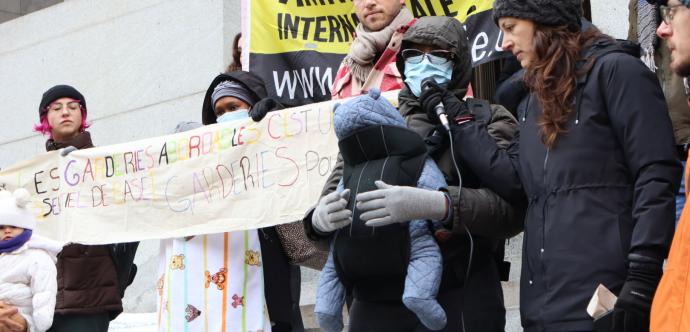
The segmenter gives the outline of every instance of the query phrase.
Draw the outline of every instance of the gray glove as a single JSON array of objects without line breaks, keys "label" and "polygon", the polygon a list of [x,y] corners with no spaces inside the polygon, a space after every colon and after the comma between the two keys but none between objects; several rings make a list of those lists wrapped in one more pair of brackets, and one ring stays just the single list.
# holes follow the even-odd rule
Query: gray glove
[{"label": "gray glove", "polygon": [[77,148],[73,146],[67,146],[61,150],[60,155],[63,157],[68,155],[72,152],[76,150],[77,150]]},{"label": "gray glove", "polygon": [[312,224],[315,229],[324,233],[329,233],[346,226],[352,222],[352,213],[347,207],[350,191],[348,188],[340,193],[336,192],[333,192],[320,199],[313,213],[312,218]]},{"label": "gray glove", "polygon": [[381,181],[376,181],[375,184],[379,189],[363,193],[357,194],[357,209],[361,211],[360,219],[364,221],[367,226],[382,226],[414,220],[443,220],[446,216],[449,208],[446,196],[443,192],[404,186],[395,186],[389,185]]}]

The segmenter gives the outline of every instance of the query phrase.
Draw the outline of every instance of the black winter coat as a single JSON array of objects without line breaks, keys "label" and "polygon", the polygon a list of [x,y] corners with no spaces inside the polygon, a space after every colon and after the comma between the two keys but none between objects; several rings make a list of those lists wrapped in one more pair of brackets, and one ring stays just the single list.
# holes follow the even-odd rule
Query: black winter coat
[{"label": "black winter coat", "polygon": [[586,306],[599,283],[616,292],[620,291],[627,274],[627,256],[633,253],[661,260],[666,257],[674,229],[675,194],[682,170],[676,154],[673,133],[660,86],[655,76],[636,57],[623,53],[623,49],[612,41],[603,39],[584,52],[586,56],[600,54],[588,75],[579,78],[574,111],[569,116],[566,133],[559,136],[554,147],[548,150],[541,141],[537,121],[543,110],[535,95],[528,96],[518,107],[519,132],[509,149],[500,149],[479,123],[472,122],[454,128],[458,156],[477,173],[487,186],[509,201],[516,202],[528,200],[524,239],[520,299],[522,323],[526,331],[556,331],[593,330],[592,320],[586,312]]}]

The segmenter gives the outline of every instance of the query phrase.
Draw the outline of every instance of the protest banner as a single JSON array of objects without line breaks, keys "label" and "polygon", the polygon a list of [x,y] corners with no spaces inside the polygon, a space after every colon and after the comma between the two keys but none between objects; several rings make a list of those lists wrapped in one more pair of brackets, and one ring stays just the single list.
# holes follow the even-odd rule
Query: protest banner
[{"label": "protest banner", "polygon": [[[243,64],[245,68],[260,76],[266,84],[269,95],[276,96],[286,105],[298,105],[330,99],[330,89],[341,61],[348,51],[354,37],[355,28],[359,22],[355,14],[353,0],[269,0],[253,1],[242,1],[243,21],[244,50],[249,50],[249,64]],[[473,65],[476,66],[506,55],[500,48],[501,33],[493,21],[491,7],[494,0],[462,0],[458,1],[438,0],[407,0],[405,4],[415,17],[443,15],[453,17],[464,23],[468,34]]]},{"label": "protest banner", "polygon": [[[57,241],[90,244],[116,243],[158,238],[168,238],[261,228],[298,220],[318,199],[322,187],[335,164],[338,148],[333,126],[333,102],[328,101],[270,113],[258,124],[249,119],[206,126],[187,132],[113,145],[75,151],[63,157],[56,151],[43,154],[0,171],[0,188],[12,190],[18,187],[25,187],[33,196],[32,206],[38,218],[37,233]],[[383,94],[390,100],[397,100],[397,90]]]}]

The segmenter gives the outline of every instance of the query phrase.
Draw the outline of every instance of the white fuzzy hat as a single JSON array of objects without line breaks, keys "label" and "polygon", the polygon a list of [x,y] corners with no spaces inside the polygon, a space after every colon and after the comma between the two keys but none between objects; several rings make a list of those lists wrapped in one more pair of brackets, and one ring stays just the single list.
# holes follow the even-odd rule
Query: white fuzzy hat
[{"label": "white fuzzy hat", "polygon": [[11,193],[5,190],[0,190],[0,225],[7,225],[34,230],[37,221],[27,206],[31,200],[29,192],[25,188],[20,188]]}]

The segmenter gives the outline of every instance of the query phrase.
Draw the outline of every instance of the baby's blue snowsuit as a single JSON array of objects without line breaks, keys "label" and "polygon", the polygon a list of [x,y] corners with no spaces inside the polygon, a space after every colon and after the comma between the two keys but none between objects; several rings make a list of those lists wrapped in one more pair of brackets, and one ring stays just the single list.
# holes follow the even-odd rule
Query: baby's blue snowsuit
[{"label": "baby's blue snowsuit", "polygon": [[[426,327],[432,330],[440,330],[446,326],[446,315],[443,309],[435,299],[439,289],[442,272],[442,258],[440,250],[425,220],[413,220],[409,222],[410,242],[410,257],[404,284],[403,303],[415,314]],[[382,97],[377,89],[372,89],[368,94],[350,100],[337,107],[335,113],[335,127],[336,135],[340,139],[355,131],[366,127],[382,125],[401,127],[406,127],[404,120],[395,107]],[[315,314],[320,327],[328,332],[341,331],[343,327],[342,310],[344,304],[346,291],[336,272],[333,256],[333,244],[326,263],[320,275],[315,307]],[[436,190],[447,187],[444,177],[432,158],[427,158],[418,181],[418,187],[432,190]],[[342,179],[337,190],[344,191]],[[440,223],[435,221],[434,227],[439,229]]]}]

